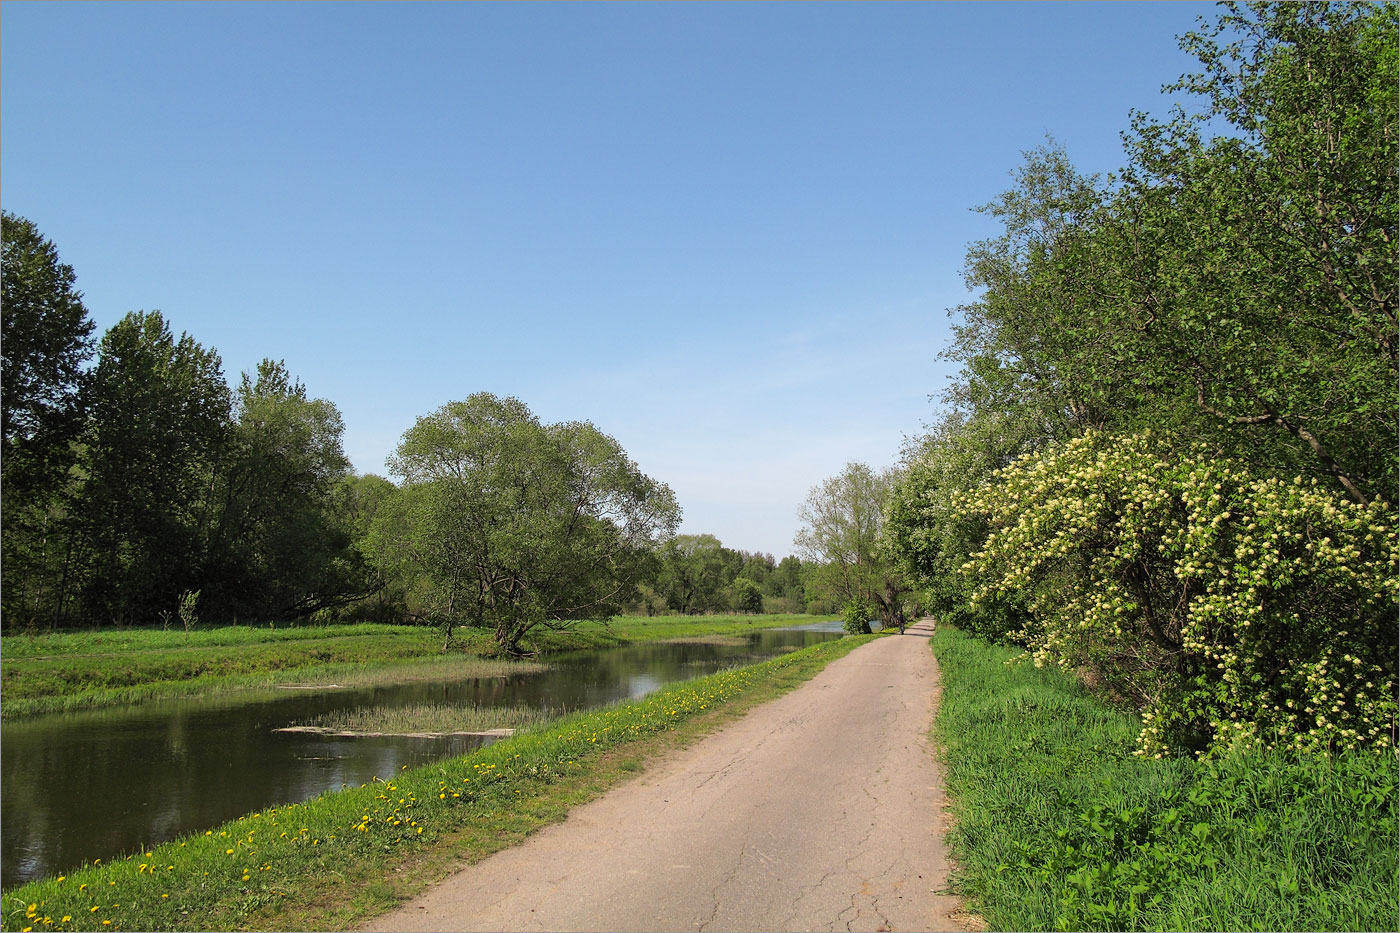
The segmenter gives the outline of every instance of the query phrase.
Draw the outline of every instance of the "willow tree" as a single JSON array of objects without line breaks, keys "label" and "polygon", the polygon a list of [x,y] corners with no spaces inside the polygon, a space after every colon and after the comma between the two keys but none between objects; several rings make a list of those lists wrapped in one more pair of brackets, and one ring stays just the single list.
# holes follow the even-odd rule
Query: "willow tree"
[{"label": "willow tree", "polygon": [[875,472],[866,464],[852,462],[840,472],[812,488],[798,515],[804,524],[793,540],[802,558],[815,564],[808,586],[842,604],[854,602],[873,608],[885,627],[901,624],[905,615],[904,602],[910,591],[902,571],[890,555],[884,533],[884,508],[898,477],[894,470]]},{"label": "willow tree", "polygon": [[617,441],[584,421],[543,425],[520,400],[480,392],[420,419],[404,436],[388,466],[402,480],[401,488],[379,508],[371,536],[371,548],[381,562],[409,579],[410,591],[429,617],[445,628],[445,649],[457,624],[491,629],[503,652],[519,654],[523,638],[538,627],[561,628],[581,619],[606,618],[618,612],[649,565],[653,549],[674,532],[681,512],[669,487],[642,474]]}]

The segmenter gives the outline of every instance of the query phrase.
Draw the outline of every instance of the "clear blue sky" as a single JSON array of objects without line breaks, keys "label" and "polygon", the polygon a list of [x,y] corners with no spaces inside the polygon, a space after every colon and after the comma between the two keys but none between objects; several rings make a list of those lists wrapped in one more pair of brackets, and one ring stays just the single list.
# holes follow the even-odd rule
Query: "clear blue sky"
[{"label": "clear blue sky", "polygon": [[1214,9],[1207,3],[668,4],[0,3],[0,202],[37,224],[74,268],[99,334],[130,310],[154,310],[220,354],[231,382],[263,358],[283,359],[314,395],[335,401],[346,419],[345,448],[359,472],[385,473],[384,460],[416,417],[480,390],[519,396],[545,421],[589,420],[618,439],[645,472],[672,485],[685,509],[684,532],[716,534],[729,547],[788,554],[807,490],[852,459],[886,467],[932,417],[952,369],[936,357],[950,339],[948,309],[968,299],[959,273],[967,243],[996,232],[973,208],[1005,189],[1022,153],[1054,134],[1084,172],[1117,169],[1130,108],[1166,113],[1160,86],[1194,67],[1174,39]]}]

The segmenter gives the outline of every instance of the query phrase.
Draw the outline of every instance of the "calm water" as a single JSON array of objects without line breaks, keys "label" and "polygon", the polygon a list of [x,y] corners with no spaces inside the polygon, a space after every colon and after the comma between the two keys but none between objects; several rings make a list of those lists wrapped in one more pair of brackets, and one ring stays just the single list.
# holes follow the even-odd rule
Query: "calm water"
[{"label": "calm water", "polygon": [[556,667],[537,674],[322,692],[293,691],[254,701],[232,697],[176,701],[125,708],[53,715],[0,725],[0,882],[6,888],[206,828],[262,808],[305,800],[324,791],[393,775],[404,765],[415,766],[473,749],[482,739],[339,738],[272,731],[328,711],[374,705],[395,706],[431,702],[483,707],[525,705],[575,710],[640,696],[671,682],[688,679],[841,636],[839,621],[794,629],[758,631],[742,636],[744,645],[642,644],[549,658]]}]

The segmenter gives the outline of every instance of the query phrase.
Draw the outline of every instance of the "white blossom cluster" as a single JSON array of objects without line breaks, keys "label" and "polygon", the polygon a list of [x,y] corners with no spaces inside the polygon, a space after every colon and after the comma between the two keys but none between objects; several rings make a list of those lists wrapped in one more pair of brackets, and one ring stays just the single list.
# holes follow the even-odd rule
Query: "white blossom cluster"
[{"label": "white blossom cluster", "polygon": [[1051,663],[1086,674],[1145,710],[1138,754],[1158,756],[1181,748],[1186,732],[1213,749],[1241,744],[1335,750],[1360,746],[1396,746],[1397,567],[1400,563],[1396,513],[1388,504],[1357,505],[1302,479],[1255,478],[1235,462],[1212,459],[1203,448],[1182,455],[1165,440],[1146,432],[1128,437],[1091,432],[1046,454],[1027,456],[996,474],[993,484],[954,500],[963,517],[986,519],[992,531],[961,569],[974,584],[974,603],[1002,594],[1023,597],[1034,622],[1024,634],[1037,665]]}]

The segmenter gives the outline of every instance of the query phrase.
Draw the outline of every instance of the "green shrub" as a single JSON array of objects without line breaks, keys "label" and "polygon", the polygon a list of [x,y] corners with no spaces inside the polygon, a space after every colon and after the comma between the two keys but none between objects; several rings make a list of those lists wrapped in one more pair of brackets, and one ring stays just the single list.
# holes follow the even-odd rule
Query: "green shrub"
[{"label": "green shrub", "polygon": [[871,634],[872,630],[870,624],[873,615],[868,605],[857,598],[852,598],[843,609],[844,628],[847,633],[855,635],[866,634]]},{"label": "green shrub", "polygon": [[958,500],[964,514],[987,522],[991,533],[963,569],[975,582],[974,601],[1021,600],[1031,613],[1023,634],[1036,661],[1086,673],[1106,690],[1144,710],[1139,751],[1151,755],[1248,745],[1302,749],[1395,748],[1396,710],[1396,511],[1386,504],[1357,505],[1300,480],[1258,479],[1240,465],[1197,449],[1185,455],[1151,434],[1122,437],[1092,432],[1046,454],[1024,458],[996,474],[993,485]]}]

